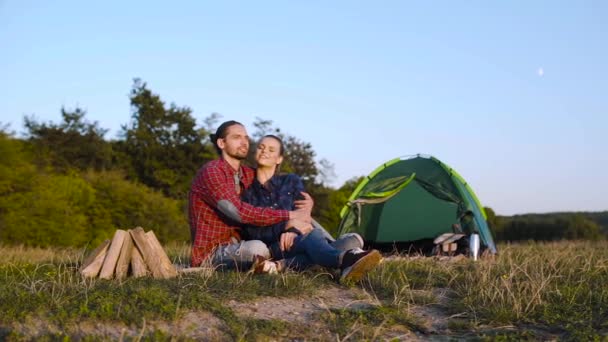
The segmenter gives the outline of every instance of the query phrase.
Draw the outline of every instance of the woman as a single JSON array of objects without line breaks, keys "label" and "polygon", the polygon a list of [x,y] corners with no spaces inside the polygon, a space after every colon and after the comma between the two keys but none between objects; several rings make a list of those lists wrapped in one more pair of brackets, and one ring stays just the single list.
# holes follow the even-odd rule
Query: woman
[{"label": "woman", "polygon": [[[335,242],[331,237],[322,227],[313,221],[314,230],[307,234],[302,234],[296,225],[281,223],[267,227],[245,226],[242,231],[243,239],[261,240],[268,244],[273,260],[260,260],[256,268],[258,272],[272,273],[279,272],[288,268],[300,270],[316,264],[331,268],[339,268],[341,272],[341,280],[349,279],[358,280],[368,271],[377,265],[382,258],[377,250],[363,251],[363,239],[357,234],[347,234]],[[301,178],[294,174],[278,174],[279,167],[283,160],[284,148],[281,139],[273,135],[266,135],[257,143],[256,158],[257,165],[256,178],[253,183],[242,195],[242,200],[258,207],[270,207],[274,209],[283,209],[294,210],[296,201],[305,190]]]}]

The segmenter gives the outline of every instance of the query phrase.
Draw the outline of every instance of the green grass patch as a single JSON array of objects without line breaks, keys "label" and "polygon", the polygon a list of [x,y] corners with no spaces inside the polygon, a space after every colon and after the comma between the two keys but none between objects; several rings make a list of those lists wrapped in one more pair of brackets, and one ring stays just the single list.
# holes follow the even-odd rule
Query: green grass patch
[{"label": "green grass patch", "polygon": [[406,311],[402,311],[394,307],[381,306],[363,309],[331,309],[319,315],[319,319],[325,323],[332,334],[340,339],[361,340],[375,340],[380,338],[389,329],[393,331],[398,330],[405,332],[413,330],[420,330],[417,320]]},{"label": "green grass patch", "polygon": [[377,297],[395,306],[400,307],[414,305],[424,305],[436,302],[436,297],[432,294],[432,290],[436,288],[442,288],[448,285],[451,276],[445,265],[430,260],[423,260],[417,259],[413,260],[401,259],[402,260],[385,262],[367,276],[367,281],[363,282],[363,286],[370,292],[374,293]]}]

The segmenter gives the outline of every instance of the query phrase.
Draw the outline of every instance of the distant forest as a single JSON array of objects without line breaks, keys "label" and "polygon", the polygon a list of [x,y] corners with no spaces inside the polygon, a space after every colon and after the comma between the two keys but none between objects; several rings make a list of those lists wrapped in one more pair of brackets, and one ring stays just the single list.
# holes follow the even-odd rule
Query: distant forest
[{"label": "distant forest", "polygon": [[[138,226],[153,230],[161,241],[190,241],[186,210],[186,196],[194,173],[206,162],[217,157],[209,138],[210,134],[219,123],[221,116],[214,113],[197,124],[190,108],[166,104],[139,79],[135,79],[130,94],[131,111],[116,140],[105,139],[107,130],[86,119],[86,110],[61,108],[62,122],[38,122],[34,116],[24,118],[24,136],[18,137],[5,125],[0,124],[0,237],[2,244],[40,246],[93,246],[110,237],[116,229],[129,229]],[[334,176],[333,164],[324,159],[318,160],[311,144],[281,131],[271,121],[257,118],[254,127],[248,127],[252,140],[252,153],[256,139],[270,133],[281,136],[286,146],[286,156],[281,171],[299,174],[315,201],[313,216],[334,235],[339,223],[339,212],[361,178],[353,178],[338,188],[327,185]],[[498,217],[491,208],[486,208],[489,223],[498,241],[577,239],[596,239],[608,235],[608,212],[537,214]]]},{"label": "distant forest", "polygon": [[570,240],[585,239],[596,239],[608,237],[608,211],[601,212],[565,212],[541,214],[531,214],[508,216],[497,216],[493,223],[493,231],[497,240],[502,241],[535,240],[540,241],[550,241],[566,239]]}]

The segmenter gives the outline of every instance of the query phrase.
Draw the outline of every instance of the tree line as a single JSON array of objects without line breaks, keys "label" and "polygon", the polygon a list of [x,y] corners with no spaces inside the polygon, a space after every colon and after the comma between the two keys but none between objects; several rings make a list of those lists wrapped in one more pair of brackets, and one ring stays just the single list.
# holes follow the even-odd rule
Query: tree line
[{"label": "tree line", "polygon": [[[61,108],[61,122],[40,122],[31,116],[24,118],[24,136],[19,138],[0,125],[0,239],[1,243],[43,246],[75,246],[96,245],[113,234],[116,229],[128,229],[140,226],[154,230],[161,241],[189,241],[189,231],[186,212],[186,200],[192,178],[200,166],[217,157],[209,137],[222,117],[214,112],[199,123],[194,117],[190,108],[165,103],[141,79],[135,79],[130,92],[130,118],[121,128],[117,139],[106,139],[107,130],[86,119],[86,110]],[[318,160],[311,143],[281,131],[272,121],[256,118],[252,132],[252,142],[248,162],[252,166],[255,141],[267,133],[279,135],[285,143],[286,153],[281,170],[302,176],[307,190],[315,200],[313,216],[332,233],[336,232],[340,220],[339,212],[361,178],[351,179],[337,189],[327,185],[334,174],[333,165],[325,159]],[[489,223],[498,240],[515,240],[592,239],[608,233],[608,213],[581,213],[538,216],[497,216],[491,208],[486,208]]]},{"label": "tree line", "polygon": [[[121,126],[117,140],[106,140],[107,129],[87,120],[85,110],[78,108],[71,110],[61,108],[61,122],[40,122],[31,116],[24,118],[25,135],[18,139],[4,127],[0,131],[0,153],[4,156],[0,161],[0,239],[2,243],[44,246],[82,246],[90,243],[96,244],[112,235],[115,230],[143,226],[154,231],[162,241],[189,241],[189,228],[186,218],[187,196],[192,178],[201,165],[218,157],[210,141],[210,136],[222,116],[214,113],[197,123],[190,108],[168,105],[141,80],[135,78],[129,95],[131,111],[129,122]],[[255,140],[268,133],[276,134],[284,140],[286,153],[281,171],[301,174],[307,189],[315,199],[314,217],[332,232],[337,229],[339,221],[337,213],[357,183],[352,180],[337,190],[328,186],[328,181],[333,173],[333,166],[325,159],[318,160],[312,144],[283,132],[269,120],[258,118],[254,124],[250,154],[248,162],[252,165]]]},{"label": "tree line", "polygon": [[541,214],[531,214],[508,216],[497,216],[491,208],[486,208],[486,213],[488,217],[488,222],[494,234],[495,238],[499,241],[519,241],[526,240],[545,241],[568,240],[593,240],[608,237],[608,211],[600,212],[564,212]]}]

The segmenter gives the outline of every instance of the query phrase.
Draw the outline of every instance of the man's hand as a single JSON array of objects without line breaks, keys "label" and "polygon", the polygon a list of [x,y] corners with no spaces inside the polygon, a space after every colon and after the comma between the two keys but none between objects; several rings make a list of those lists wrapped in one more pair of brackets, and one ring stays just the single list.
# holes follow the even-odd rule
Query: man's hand
[{"label": "man's hand", "polygon": [[286,232],[281,234],[280,239],[280,247],[281,251],[286,251],[290,250],[293,245],[294,241],[298,234],[290,232]]},{"label": "man's hand", "polygon": [[314,201],[311,196],[307,193],[305,192],[301,192],[301,197],[304,199],[301,199],[294,201],[295,208],[299,210],[299,209],[306,210],[310,213],[311,213],[314,205]]},{"label": "man's hand", "polygon": [[296,219],[290,219],[287,223],[285,227],[285,229],[294,228],[298,229],[301,233],[303,235],[305,235],[311,232],[314,228],[311,223],[311,222],[304,221]]},{"label": "man's hand", "polygon": [[312,220],[309,210],[304,208],[300,208],[302,209],[297,209],[293,211],[289,211],[289,220],[296,220],[310,223]]}]

